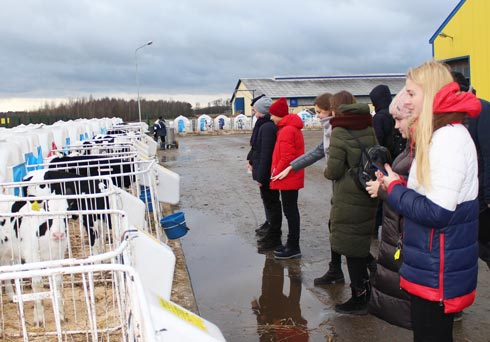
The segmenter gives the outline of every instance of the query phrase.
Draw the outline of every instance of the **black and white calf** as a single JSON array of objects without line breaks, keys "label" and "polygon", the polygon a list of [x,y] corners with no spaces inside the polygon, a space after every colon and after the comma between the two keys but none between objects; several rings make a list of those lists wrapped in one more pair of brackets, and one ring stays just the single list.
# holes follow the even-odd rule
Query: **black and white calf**
[{"label": "black and white calf", "polygon": [[135,163],[134,165],[135,155],[131,154],[123,158],[118,157],[114,158],[110,157],[93,156],[87,155],[72,156],[56,157],[50,160],[49,169],[57,169],[87,177],[88,176],[109,176],[115,185],[121,188],[129,188],[135,180]]},{"label": "black and white calf", "polygon": [[77,211],[80,215],[80,219],[82,224],[86,229],[92,252],[91,254],[98,254],[104,251],[106,230],[111,228],[111,219],[106,209],[110,209],[109,200],[104,191],[110,187],[110,180],[102,178],[89,179],[79,175],[63,171],[44,169],[46,170],[36,170],[29,173],[24,177],[24,181],[28,181],[33,184],[24,188],[24,193],[28,196],[48,196],[52,193],[59,195],[68,195],[73,197],[67,199],[69,211]]},{"label": "black and white calf", "polygon": [[[0,196],[0,258],[1,265],[10,265],[22,262],[27,263],[64,259],[68,248],[67,214],[68,204],[66,200],[53,198],[40,203],[13,196]],[[59,312],[61,320],[65,319],[64,311],[61,293],[62,287],[62,275],[54,277],[54,287],[57,292]],[[41,300],[36,298],[34,308],[34,322],[38,325],[44,322],[44,308]],[[32,288],[34,293],[43,292],[43,280],[39,277],[32,277]],[[12,298],[14,293],[11,284],[7,281],[6,288],[7,295]]]}]

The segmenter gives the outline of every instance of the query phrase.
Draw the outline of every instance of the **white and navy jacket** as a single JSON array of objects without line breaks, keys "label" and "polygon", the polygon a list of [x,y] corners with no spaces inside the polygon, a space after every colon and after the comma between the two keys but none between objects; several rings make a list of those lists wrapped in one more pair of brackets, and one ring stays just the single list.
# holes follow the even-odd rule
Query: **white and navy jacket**
[{"label": "white and navy jacket", "polygon": [[387,200],[390,206],[404,217],[403,256],[403,263],[400,269],[400,286],[408,292],[424,299],[444,303],[445,313],[459,312],[472,304],[476,293],[478,266],[478,215],[479,211],[478,200],[478,166],[476,149],[469,133],[462,124],[445,125],[434,132],[429,150],[431,188],[426,190],[417,180],[417,164],[413,162],[406,188],[398,181],[392,182],[389,187]]}]

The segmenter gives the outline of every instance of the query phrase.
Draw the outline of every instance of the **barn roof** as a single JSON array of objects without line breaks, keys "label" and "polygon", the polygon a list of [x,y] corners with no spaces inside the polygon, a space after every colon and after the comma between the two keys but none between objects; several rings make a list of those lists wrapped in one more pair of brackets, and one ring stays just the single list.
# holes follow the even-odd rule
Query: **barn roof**
[{"label": "barn roof", "polygon": [[286,97],[307,98],[314,97],[326,92],[335,93],[343,90],[347,90],[355,96],[367,96],[374,87],[380,84],[384,84],[389,87],[393,95],[399,92],[403,87],[405,83],[405,75],[399,74],[374,74],[369,75],[351,75],[329,76],[310,76],[306,77],[302,76],[262,78],[245,78],[239,80],[232,97],[232,101],[236,94],[236,91],[242,82],[248,90],[252,91],[256,95],[265,94],[272,98]]}]

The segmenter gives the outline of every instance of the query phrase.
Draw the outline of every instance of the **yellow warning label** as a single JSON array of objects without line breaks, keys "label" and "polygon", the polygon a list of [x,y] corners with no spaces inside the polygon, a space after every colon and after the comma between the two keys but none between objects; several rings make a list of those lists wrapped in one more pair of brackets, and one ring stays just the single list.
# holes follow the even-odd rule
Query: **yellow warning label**
[{"label": "yellow warning label", "polygon": [[178,317],[205,331],[207,332],[207,329],[202,318],[181,308],[173,303],[162,298],[158,296],[159,303],[162,308],[168,311]]}]

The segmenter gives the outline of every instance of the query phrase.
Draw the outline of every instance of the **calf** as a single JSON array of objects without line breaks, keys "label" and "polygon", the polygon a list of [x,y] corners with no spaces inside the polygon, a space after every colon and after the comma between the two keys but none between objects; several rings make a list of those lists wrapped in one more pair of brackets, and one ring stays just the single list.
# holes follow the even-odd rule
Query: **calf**
[{"label": "calf", "polygon": [[[68,210],[68,202],[64,199],[49,199],[44,207],[38,211],[47,214],[42,216],[24,216],[19,224],[18,234],[20,239],[21,251],[21,257],[26,263],[43,261],[64,259],[68,248],[66,216],[61,216]],[[55,290],[59,292],[57,298],[60,318],[63,322],[65,318],[61,292],[63,279],[61,275],[55,275],[54,280]],[[36,300],[34,308],[34,321],[38,327],[40,322],[44,323],[44,308],[41,300]],[[42,292],[44,287],[42,278],[33,276],[32,283],[33,292]],[[26,203],[19,211],[20,214],[34,211],[28,201]],[[60,213],[57,215],[49,215],[50,211],[52,213]]]},{"label": "calf", "polygon": [[[109,202],[107,196],[100,196],[102,189],[107,189],[109,186],[105,180],[89,180],[79,175],[63,171],[53,170],[35,170],[25,176],[23,180],[35,183],[24,188],[24,193],[28,196],[45,196],[53,192],[59,195],[79,195],[80,197],[68,199],[68,210],[72,211],[76,211],[80,210],[84,212],[81,216],[81,222],[87,231],[89,241],[93,254],[98,254],[104,251],[105,237],[105,231],[102,223],[105,222],[111,227],[110,215],[98,213],[91,213],[89,211],[110,209]],[[42,181],[58,180],[55,182],[44,182]],[[84,199],[81,195],[87,195]]]},{"label": "calf", "polygon": [[[12,213],[12,206],[19,198],[14,196],[0,195],[0,266],[8,265],[12,265],[20,262],[21,258],[20,253],[20,242],[18,238],[17,233],[14,229],[13,220],[13,216],[5,215]],[[14,292],[10,281],[6,281],[6,292],[9,298],[13,299]]]},{"label": "calf", "polygon": [[[5,212],[6,207],[10,205],[10,212],[19,215],[8,218],[2,215],[0,236],[3,240],[8,239],[11,244],[2,243],[1,248],[2,264],[12,264],[21,260],[26,263],[64,259],[68,248],[66,213],[69,205],[65,199],[50,199],[41,203],[19,199],[12,203],[14,197],[2,202],[2,212]],[[61,293],[62,285],[62,276],[57,274],[54,278],[54,290],[58,292],[57,301],[61,321],[65,319]],[[34,320],[37,326],[45,321],[44,316],[44,307],[41,299],[36,299],[34,307]],[[44,287],[42,277],[32,277],[32,292],[42,292]],[[13,292],[10,282],[6,284],[7,294],[12,298]],[[32,215],[36,212],[40,215]]]},{"label": "calf", "polygon": [[101,158],[100,156],[80,155],[78,156],[71,156],[57,157],[50,160],[49,169],[62,169],[68,172],[78,174],[82,176],[110,176],[116,186],[123,188],[129,188],[135,180],[134,171],[134,157],[120,158]]}]

